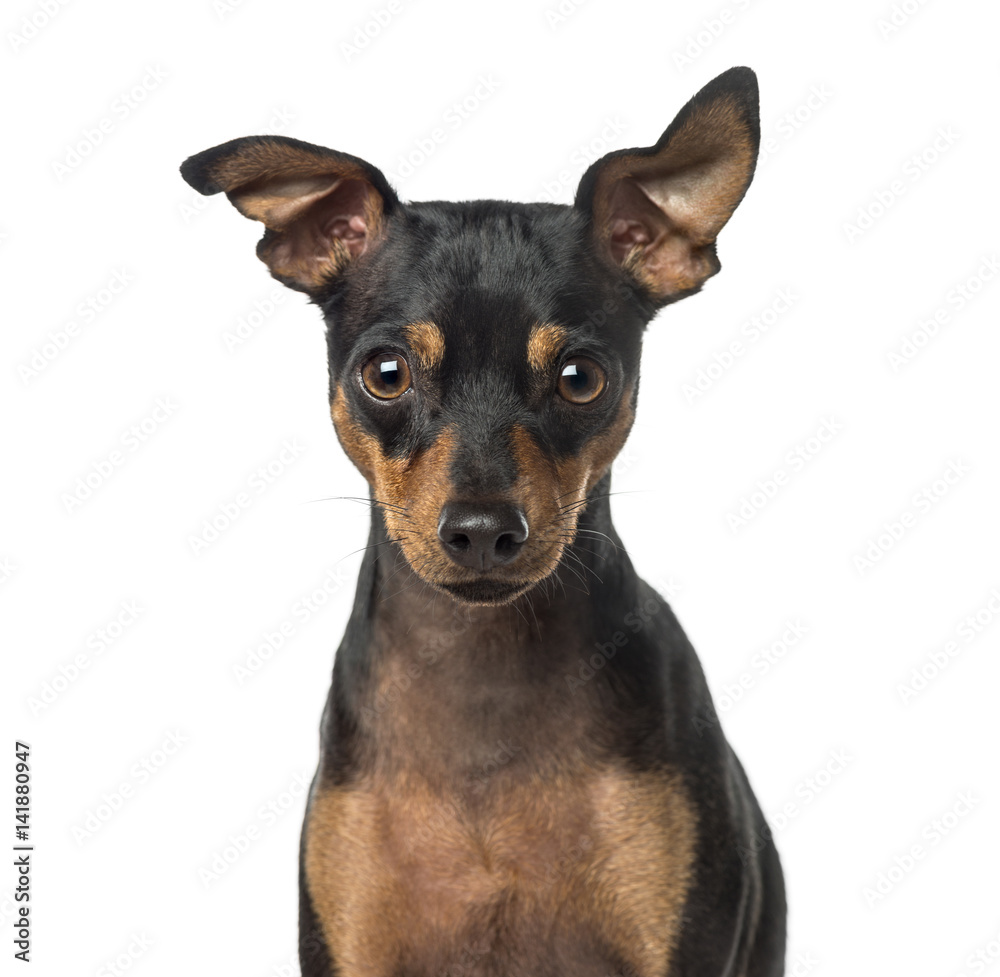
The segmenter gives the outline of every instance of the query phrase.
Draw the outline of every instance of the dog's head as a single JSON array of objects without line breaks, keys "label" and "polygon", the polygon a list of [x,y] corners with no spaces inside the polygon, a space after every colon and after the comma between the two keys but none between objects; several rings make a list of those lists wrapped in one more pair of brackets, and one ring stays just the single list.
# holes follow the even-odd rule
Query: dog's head
[{"label": "dog's head", "polygon": [[612,152],[586,170],[573,205],[486,202],[402,204],[379,170],[358,158],[284,137],[246,137],[193,156],[181,167],[185,179],[203,194],[224,191],[241,213],[266,225],[257,253],[280,282],[307,293],[322,308],[328,327],[331,413],[341,444],[369,482],[390,534],[418,576],[460,600],[477,603],[509,602],[551,574],[575,536],[579,514],[625,441],[634,417],[642,329],[660,307],[696,292],[720,268],[714,241],[751,183],[759,140],[756,78],[748,68],[734,68],[712,81],[685,106],[653,147]]}]

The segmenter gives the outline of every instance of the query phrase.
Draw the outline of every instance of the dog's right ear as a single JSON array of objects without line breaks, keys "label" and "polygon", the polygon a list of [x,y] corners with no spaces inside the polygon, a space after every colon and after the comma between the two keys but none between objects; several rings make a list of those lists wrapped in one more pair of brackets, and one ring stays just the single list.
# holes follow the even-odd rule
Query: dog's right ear
[{"label": "dog's right ear", "polygon": [[341,275],[350,262],[374,246],[383,234],[385,220],[400,203],[381,171],[359,158],[287,137],[275,136],[252,136],[234,140],[188,158],[181,167],[182,177],[199,192],[208,195],[223,191],[242,215],[262,222],[267,229],[257,248],[258,257],[268,265],[273,276],[289,287],[318,296]]}]

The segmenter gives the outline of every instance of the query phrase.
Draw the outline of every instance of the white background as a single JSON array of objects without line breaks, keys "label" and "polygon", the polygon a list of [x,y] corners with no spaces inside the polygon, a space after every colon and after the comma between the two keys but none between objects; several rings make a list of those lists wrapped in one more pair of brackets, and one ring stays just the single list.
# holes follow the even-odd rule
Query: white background
[{"label": "white background", "polygon": [[[790,973],[1000,974],[997,719],[1000,589],[997,438],[997,7],[986,2],[630,2],[511,2],[491,7],[438,0],[331,4],[288,2],[66,3],[47,21],[44,0],[5,8],[2,62],[6,107],[1,256],[6,314],[0,341],[3,483],[0,586],[3,644],[0,843],[13,845],[13,740],[32,744],[34,974],[98,974],[117,958],[136,974],[294,975],[298,835],[334,650],[349,612],[367,513],[353,502],[314,500],[366,492],[337,445],[327,413],[323,325],[302,295],[281,290],[253,255],[260,230],[220,198],[198,198],[176,172],[185,156],[237,136],[278,131],[364,157],[383,169],[405,199],[501,198],[569,202],[588,159],[612,149],[652,144],[687,98],[725,68],[748,63],[759,74],[766,155],[747,197],[719,240],[723,271],[700,295],[666,310],[648,330],[638,422],[616,470],[616,522],[642,575],[664,587],[701,655],[728,732],[774,825],[790,891]],[[190,539],[242,491],[253,503],[199,555]],[[241,685],[234,669],[284,623],[291,636]],[[10,958],[13,868],[0,870],[3,968]],[[100,632],[123,614],[118,639],[96,656]],[[86,477],[100,484],[81,505],[66,503]],[[754,342],[748,321],[765,313],[771,328]],[[436,127],[446,135],[422,161],[419,148]],[[236,838],[247,850],[230,863],[217,861]],[[916,667],[932,677],[903,701]],[[284,469],[258,493],[255,471]],[[95,473],[116,449],[120,462],[104,480]],[[837,432],[824,444],[808,440],[827,423]],[[226,347],[242,319],[250,338]],[[773,498],[757,494],[782,470]]]}]

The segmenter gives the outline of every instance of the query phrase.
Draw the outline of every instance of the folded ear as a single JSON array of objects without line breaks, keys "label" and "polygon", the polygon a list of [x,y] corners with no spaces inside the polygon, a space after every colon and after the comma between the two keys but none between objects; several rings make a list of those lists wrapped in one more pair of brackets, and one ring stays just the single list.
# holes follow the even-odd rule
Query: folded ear
[{"label": "folded ear", "polygon": [[612,152],[593,164],[583,175],[574,205],[589,217],[599,250],[634,279],[652,300],[663,305],[696,291],[721,267],[715,252],[715,239],[747,191],[755,168],[760,135],[757,81],[752,69],[736,66],[714,79],[689,101],[653,147]]},{"label": "folded ear", "polygon": [[188,158],[180,168],[183,178],[200,193],[210,195],[223,191],[242,215],[262,222],[267,229],[256,250],[276,278],[293,289],[318,294],[338,277],[351,261],[373,246],[382,233],[385,219],[400,202],[380,171],[359,158],[287,137],[275,136],[254,136],[236,139]]}]

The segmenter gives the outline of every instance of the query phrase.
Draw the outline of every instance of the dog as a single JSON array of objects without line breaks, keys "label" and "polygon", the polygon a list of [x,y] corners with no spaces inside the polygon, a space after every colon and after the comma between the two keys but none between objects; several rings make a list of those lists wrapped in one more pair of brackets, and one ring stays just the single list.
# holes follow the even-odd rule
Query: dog
[{"label": "dog", "polygon": [[609,472],[635,418],[642,332],[662,307],[693,294],[720,268],[715,241],[751,183],[760,142],[756,75],[741,66],[721,74],[693,97],[652,147],[610,152],[584,172],[573,205],[481,201],[402,203],[379,169],[354,156],[277,135],[236,139],[187,159],[181,174],[201,194],[224,192],[239,212],[266,227],[256,251],[278,281],[311,297],[327,323],[330,413],[340,444],[370,485],[371,531],[321,726],[321,752],[301,838],[299,947],[303,977],[778,977],[784,970],[786,906],[782,874],[773,839],[741,765],[723,736],[697,656],[668,605],[635,571],[611,523]]}]

